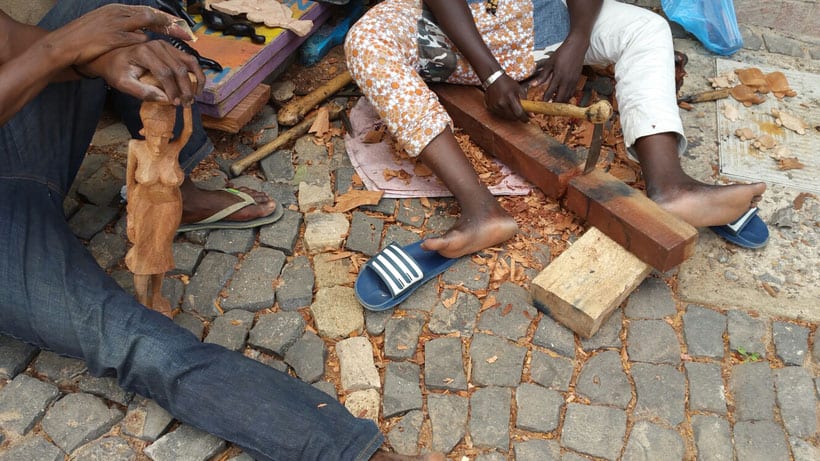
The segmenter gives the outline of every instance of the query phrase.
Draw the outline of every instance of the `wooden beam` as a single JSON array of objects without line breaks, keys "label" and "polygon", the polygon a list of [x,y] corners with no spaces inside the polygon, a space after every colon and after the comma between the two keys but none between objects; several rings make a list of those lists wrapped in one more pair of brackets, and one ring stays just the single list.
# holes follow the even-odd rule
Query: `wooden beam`
[{"label": "wooden beam", "polygon": [[238,133],[262,108],[269,101],[271,88],[265,84],[259,84],[229,112],[222,118],[216,118],[202,114],[202,123],[205,128],[214,129],[231,133]]}]

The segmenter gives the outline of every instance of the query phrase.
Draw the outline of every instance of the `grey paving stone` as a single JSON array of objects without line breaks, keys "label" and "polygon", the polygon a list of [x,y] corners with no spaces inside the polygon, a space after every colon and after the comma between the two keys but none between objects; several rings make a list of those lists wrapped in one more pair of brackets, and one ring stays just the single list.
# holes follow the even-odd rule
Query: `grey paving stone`
[{"label": "grey paving stone", "polygon": [[388,362],[384,380],[383,403],[382,413],[384,418],[388,418],[405,413],[411,410],[421,410],[422,406],[421,386],[419,381],[420,377],[420,370],[418,365],[410,362]]},{"label": "grey paving stone", "polygon": [[197,230],[186,232],[184,233],[184,237],[190,242],[195,244],[204,246],[207,240],[208,234],[209,236],[210,231],[206,229],[207,230]]},{"label": "grey paving stone", "polygon": [[317,164],[327,162],[328,156],[328,152],[327,147],[323,144],[318,144],[314,141],[315,137],[312,135],[306,135],[298,139],[294,145],[294,158],[297,164]]},{"label": "grey paving stone", "polygon": [[792,437],[789,441],[794,459],[794,461],[815,461],[820,459],[820,448],[814,446],[806,441]]},{"label": "grey paving stone", "polygon": [[425,385],[427,389],[467,390],[466,376],[462,359],[463,345],[461,339],[457,337],[444,337],[427,341],[424,345],[425,356],[424,371]]},{"label": "grey paving stone", "polygon": [[345,244],[345,248],[352,251],[360,252],[368,256],[373,256],[379,252],[381,236],[384,226],[384,220],[376,217],[372,217],[359,211],[352,212],[352,218],[349,235]]},{"label": "grey paving stone", "polygon": [[294,186],[298,186],[302,182],[310,184],[320,184],[329,181],[330,167],[325,164],[321,164],[307,165],[301,164],[296,166],[291,182]]},{"label": "grey paving stone", "polygon": [[175,315],[174,319],[174,323],[184,328],[192,333],[196,337],[201,340],[204,332],[204,325],[198,318],[191,314],[186,312],[180,312]]},{"label": "grey paving stone", "polygon": [[681,359],[681,351],[678,339],[671,325],[662,320],[633,320],[629,325],[626,344],[630,361],[657,363],[679,364]]},{"label": "grey paving stone", "polygon": [[496,336],[481,333],[475,335],[470,346],[470,354],[472,367],[471,382],[480,386],[502,386],[515,387],[520,382],[523,365],[527,349],[516,345]]},{"label": "grey paving stone", "polygon": [[766,357],[766,350],[764,342],[764,338],[766,333],[766,327],[763,321],[753,318],[744,312],[733,310],[728,312],[728,322],[729,342],[730,350],[739,352],[742,348],[748,354],[758,353],[762,359]]},{"label": "grey paving stone", "polygon": [[567,451],[565,451],[561,458],[560,457],[561,461],[588,461],[588,458],[584,457],[573,452]]},{"label": "grey paving stone", "polygon": [[677,314],[671,290],[664,280],[652,277],[648,277],[639,285],[637,289],[630,294],[625,308],[623,313],[629,318],[660,319]]},{"label": "grey paving stone", "polygon": [[366,337],[357,336],[339,341],[336,345],[336,352],[339,360],[340,370],[340,378],[343,390],[347,392],[368,389],[381,389],[380,378],[373,357],[373,346]]},{"label": "grey paving stone", "polygon": [[207,336],[203,342],[217,344],[234,351],[240,351],[244,348],[249,331],[252,326],[254,318],[254,314],[248,311],[240,309],[235,309],[226,312],[224,315],[218,317],[212,322]]},{"label": "grey paving stone", "polygon": [[790,459],[786,440],[786,436],[781,427],[772,421],[765,421],[740,421],[734,424],[734,444],[736,455],[736,459],[746,461],[760,461],[783,460]]},{"label": "grey paving stone", "polygon": [[[447,334],[458,332],[463,336],[467,337],[471,337],[476,323],[476,318],[482,304],[474,294],[448,289],[442,292],[441,299],[433,308],[432,315],[428,324],[428,329],[435,334]],[[452,302],[453,295],[457,298]],[[449,307],[446,306],[451,303]]]},{"label": "grey paving stone", "polygon": [[585,454],[613,460],[617,459],[624,442],[627,415],[624,411],[607,407],[583,405],[572,403],[567,406],[561,438],[562,446]]},{"label": "grey paving stone", "polygon": [[43,416],[47,407],[61,394],[57,387],[24,374],[20,374],[0,389],[0,429],[22,435],[28,433],[32,428]]},{"label": "grey paving stone", "polygon": [[347,337],[352,333],[361,333],[364,328],[364,317],[363,310],[355,295],[353,288],[340,286],[326,288],[321,288],[317,291],[315,300],[310,307],[319,334],[326,337],[335,338]]},{"label": "grey paving stone", "polygon": [[575,358],[575,344],[574,333],[564,326],[558,323],[545,313],[541,318],[532,339],[532,343],[538,346],[544,347],[566,357]]},{"label": "grey paving stone", "polygon": [[508,452],[510,441],[510,421],[511,389],[491,386],[475,390],[470,399],[470,408],[469,431],[474,446],[481,448],[490,448]]},{"label": "grey paving stone", "polygon": [[632,388],[622,365],[620,354],[615,351],[603,351],[589,358],[583,367],[577,379],[576,391],[590,399],[590,402],[611,405],[621,408],[626,408],[632,398]]},{"label": "grey paving stone", "polygon": [[[392,225],[387,225],[387,230],[383,239],[381,249],[392,242],[397,242],[401,247],[419,240],[419,235],[409,230],[403,228],[394,224]],[[366,209],[368,206],[363,206],[359,209]],[[387,213],[389,216],[393,212]]]},{"label": "grey paving stone", "polygon": [[128,404],[134,396],[134,392],[128,392],[121,388],[114,377],[95,377],[88,374],[82,374],[77,381],[77,385],[80,391],[100,397],[124,406]]},{"label": "grey paving stone", "polygon": [[532,306],[529,294],[525,289],[516,284],[509,282],[505,282],[499,288],[495,296],[498,306],[482,311],[478,325],[478,329],[488,331],[498,336],[511,340],[516,341],[525,336],[530,325],[537,315],[537,310]]},{"label": "grey paving stone", "polygon": [[123,290],[132,295],[135,293],[134,288],[133,279],[133,275],[130,271],[122,269],[115,269],[111,272],[111,276]]},{"label": "grey paving stone", "polygon": [[725,388],[721,373],[721,366],[717,363],[710,363],[688,362],[684,364],[689,386],[689,409],[697,411],[706,411],[726,415],[727,411],[725,392]]},{"label": "grey paving stone", "polygon": [[36,347],[17,340],[8,336],[0,335],[0,379],[11,379],[27,367],[29,363],[37,353],[39,349]]},{"label": "grey paving stone", "polygon": [[264,247],[258,247],[250,251],[242,262],[240,268],[234,276],[227,291],[227,296],[221,303],[224,310],[239,309],[255,312],[273,306],[275,299],[275,290],[272,282],[278,279],[285,261],[285,256],[281,251]]},{"label": "grey paving stone", "polygon": [[[812,343],[812,361],[817,364],[820,364],[820,333],[815,331]],[[2,372],[2,368],[0,368],[0,373]]]},{"label": "grey paving stone", "polygon": [[558,428],[562,408],[564,404],[564,398],[560,393],[534,384],[521,383],[516,390],[516,396],[517,414],[515,423],[518,428],[529,431],[548,433]]},{"label": "grey paving stone", "polygon": [[279,133],[277,119],[277,114],[272,106],[265,104],[260,110],[242,130],[243,135],[247,137],[248,144],[257,149],[266,144],[276,139]]},{"label": "grey paving stone", "polygon": [[396,207],[397,200],[392,198],[382,198],[377,205],[364,205],[359,207],[359,209],[366,211],[378,212],[387,215],[393,215],[395,211]]},{"label": "grey paving stone", "polygon": [[743,41],[743,48],[754,51],[758,51],[762,47],[763,43],[761,36],[755,32],[750,29],[746,26],[739,24],[739,29],[741,33]]},{"label": "grey paving stone", "polygon": [[278,313],[264,314],[259,317],[255,325],[249,333],[248,344],[261,350],[283,356],[287,349],[295,343],[297,339],[301,337],[305,328],[305,322],[303,317],[297,312],[276,312]]},{"label": "grey paving stone", "polygon": [[172,415],[152,400],[137,396],[129,406],[126,415],[121,424],[122,432],[127,435],[133,437],[149,442],[153,442],[163,434],[173,420]]},{"label": "grey paving stone", "polygon": [[622,309],[616,309],[602,325],[592,338],[586,339],[581,339],[581,345],[584,351],[590,351],[605,348],[621,348],[623,345],[619,335],[622,328],[623,314]]},{"label": "grey paving stone", "polygon": [[78,393],[73,393],[67,395],[55,403],[47,411],[42,421],[42,428],[56,445],[65,452],[70,453],[78,447],[100,436],[106,432],[118,421],[123,418],[123,413],[118,409],[109,407],[99,398],[90,394]]},{"label": "grey paving stone", "polygon": [[98,206],[106,206],[110,205],[115,206],[120,202],[120,191],[125,182],[126,169],[124,164],[116,161],[107,161],[93,173],[77,185],[77,193],[91,203]]},{"label": "grey paving stone", "polygon": [[188,242],[174,242],[172,248],[173,255],[175,266],[173,270],[169,272],[169,275],[179,274],[190,275],[194,274],[196,268],[203,256],[204,252],[203,246]]},{"label": "grey paving stone", "polygon": [[820,60],[820,46],[810,46],[809,49],[809,54],[812,60]]},{"label": "grey paving stone", "polygon": [[293,369],[298,377],[305,382],[312,383],[318,380],[324,376],[325,370],[324,366],[327,354],[327,350],[324,342],[314,333],[307,331],[286,351],[284,359],[286,363]]},{"label": "grey paving stone", "polygon": [[345,237],[349,231],[350,224],[346,217],[343,213],[326,213],[317,211],[317,212],[308,213],[305,218],[306,225],[303,240],[306,249],[312,254],[319,252],[330,251],[336,250],[341,248]]},{"label": "grey paving stone", "polygon": [[728,421],[718,416],[693,414],[691,417],[691,422],[695,445],[697,450],[697,461],[729,461],[733,460],[732,438]]},{"label": "grey paving stone", "polygon": [[792,437],[808,438],[814,436],[817,430],[817,422],[816,405],[811,405],[811,401],[817,403],[812,377],[807,368],[791,366],[775,370],[776,401],[787,433]]},{"label": "grey paving stone", "polygon": [[768,363],[764,362],[746,363],[737,365],[732,368],[729,383],[729,389],[732,393],[735,406],[735,415],[736,421],[764,420],[773,420],[774,415],[775,399],[774,380]]},{"label": "grey paving stone", "polygon": [[555,440],[546,440],[535,439],[514,443],[514,451],[516,461],[560,461],[560,447]]},{"label": "grey paving stone", "polygon": [[70,384],[74,379],[87,370],[85,363],[78,359],[61,356],[50,351],[42,351],[37,357],[33,363],[33,368],[35,372],[53,382],[58,384]]},{"label": "grey paving stone", "polygon": [[349,258],[335,259],[333,254],[329,253],[314,255],[313,261],[316,287],[320,289],[340,285],[348,285],[354,281],[351,275],[351,262]]},{"label": "grey paving stone", "polygon": [[683,317],[683,329],[688,355],[695,357],[700,356],[719,358],[724,357],[724,348],[723,335],[726,330],[727,321],[726,316],[715,311],[694,305],[688,305]]},{"label": "grey paving stone", "polygon": [[650,419],[658,418],[675,427],[684,420],[686,388],[684,376],[681,372],[671,366],[639,363],[631,365],[631,375],[635,383],[637,401],[633,411],[634,417]]},{"label": "grey paving stone", "polygon": [[325,180],[318,184],[303,182],[299,183],[297,198],[299,206],[299,210],[305,213],[319,210],[326,206],[332,206],[334,202],[334,197],[330,183],[329,178],[325,178]]},{"label": "grey paving stone", "polygon": [[285,209],[282,218],[271,224],[261,227],[259,231],[259,240],[261,244],[281,251],[289,256],[293,254],[296,241],[298,237],[303,218],[301,213],[287,209]]},{"label": "grey paving stone", "polygon": [[63,203],[63,214],[66,219],[70,219],[79,209],[81,205],[77,197],[69,195],[64,198]]},{"label": "grey paving stone", "polygon": [[530,369],[530,375],[533,381],[547,388],[562,391],[568,390],[573,371],[573,365],[571,360],[561,357],[553,357],[540,351],[533,350],[531,354]]},{"label": "grey paving stone", "polygon": [[64,453],[58,448],[47,441],[42,437],[38,435],[33,435],[5,448],[4,451],[0,451],[0,461],[60,461],[64,460]]},{"label": "grey paving stone", "polygon": [[334,193],[337,195],[341,195],[354,189],[352,180],[355,169],[351,167],[340,167],[334,170]]},{"label": "grey paving stone", "polygon": [[121,236],[104,232],[99,232],[93,237],[89,243],[88,248],[97,263],[104,269],[110,269],[116,266],[124,257],[126,253],[126,241]]},{"label": "grey paving stone", "polygon": [[411,456],[419,454],[419,438],[424,417],[421,411],[415,410],[408,413],[400,419],[398,423],[388,432],[387,438],[396,453],[403,455]]},{"label": "grey paving stone", "polygon": [[461,285],[470,290],[482,290],[487,288],[489,284],[490,273],[487,266],[477,264],[470,258],[465,257],[460,259],[452,266],[441,275],[443,283],[450,285]]},{"label": "grey paving stone", "polygon": [[225,441],[191,426],[184,424],[173,431],[165,435],[146,448],[142,452],[154,461],[204,461],[210,459],[225,448]]},{"label": "grey paving stone", "polygon": [[392,360],[405,360],[410,358],[415,354],[422,326],[422,321],[418,319],[410,317],[401,317],[388,319],[385,330],[384,353],[386,357]]},{"label": "grey paving stone", "polygon": [[276,182],[288,182],[292,180],[295,171],[294,169],[292,151],[288,149],[281,149],[274,152],[259,162],[260,167],[267,181]]},{"label": "grey paving stone", "polygon": [[475,461],[506,461],[507,457],[502,454],[495,451],[493,451],[486,453],[482,453],[475,457]]},{"label": "grey paving stone", "polygon": [[68,221],[69,227],[74,235],[83,240],[89,240],[96,234],[101,231],[111,222],[116,218],[119,213],[119,209],[105,206],[98,206],[91,204],[84,204]]},{"label": "grey paving stone", "polygon": [[313,383],[312,382],[312,386],[324,392],[335,399],[339,399],[337,393],[335,386],[332,382],[326,381],[317,381]]},{"label": "grey paving stone", "polygon": [[410,199],[403,199],[398,201],[398,208],[396,212],[396,221],[406,225],[418,228],[422,227],[425,221],[426,210],[419,199],[415,198]]},{"label": "grey paving stone", "polygon": [[175,310],[180,306],[185,290],[185,284],[179,279],[171,277],[164,277],[161,289],[161,293],[169,302],[171,310]]},{"label": "grey paving stone", "polygon": [[646,461],[662,459],[677,460],[684,460],[685,449],[684,442],[680,435],[676,432],[645,421],[640,421],[635,424],[630,432],[623,458],[624,461]]},{"label": "grey paving stone", "polygon": [[218,251],[229,254],[237,254],[249,252],[255,242],[257,229],[217,229],[211,231],[208,236],[204,248],[208,251]]},{"label": "grey paving stone", "polygon": [[786,365],[802,365],[808,353],[808,339],[810,330],[808,328],[795,324],[787,322],[773,322],[772,328],[776,354]]},{"label": "grey paving stone", "polygon": [[407,310],[431,312],[439,300],[438,287],[438,283],[437,278],[429,282],[424,284],[411,294],[405,301],[400,304],[400,308],[407,311]]},{"label": "grey paving stone", "polygon": [[801,42],[788,38],[776,33],[764,33],[762,35],[765,46],[768,51],[774,53],[797,57],[804,57],[804,52],[801,46]]},{"label": "grey paving stone", "polygon": [[437,394],[429,393],[427,397],[427,411],[432,425],[432,450],[448,454],[463,438],[466,432],[468,413],[468,399],[454,394]]},{"label": "grey paving stone", "polygon": [[272,199],[283,206],[287,211],[293,205],[299,206],[298,205],[295,188],[289,181],[285,182],[268,182],[270,181],[262,183],[261,191]]},{"label": "grey paving stone", "polygon": [[366,329],[369,335],[376,336],[381,335],[385,330],[387,322],[389,321],[392,315],[392,310],[380,311],[376,311],[364,310]]},{"label": "grey paving stone", "polygon": [[110,437],[104,437],[87,444],[77,449],[72,455],[72,461],[131,461],[136,459],[137,454],[129,445],[125,440],[119,437],[114,436]]},{"label": "grey paving stone", "polygon": [[234,267],[238,260],[235,256],[217,252],[207,252],[196,272],[191,278],[185,290],[182,307],[184,312],[195,313],[207,319],[211,319],[221,314],[215,306],[219,294],[225,284],[234,274]]},{"label": "grey paving stone", "polygon": [[[333,154],[330,159],[330,167],[336,169],[340,167],[351,167],[352,164],[346,150],[346,145],[344,139],[340,136],[334,136],[331,140]],[[342,105],[347,106],[347,101],[345,100]],[[338,121],[332,123],[340,126]]]},{"label": "grey paving stone", "polygon": [[296,256],[282,268],[281,280],[280,284],[276,287],[276,298],[280,308],[286,311],[296,310],[310,305],[313,298],[313,287],[315,279],[313,270],[307,257],[303,256]]}]

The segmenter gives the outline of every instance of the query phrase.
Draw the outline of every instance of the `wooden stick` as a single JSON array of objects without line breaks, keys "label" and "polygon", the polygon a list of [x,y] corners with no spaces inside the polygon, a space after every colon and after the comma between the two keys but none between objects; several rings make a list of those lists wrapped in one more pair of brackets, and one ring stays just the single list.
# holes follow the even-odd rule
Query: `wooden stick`
[{"label": "wooden stick", "polygon": [[329,81],[310,93],[299,99],[286,104],[279,112],[277,118],[279,124],[287,126],[292,126],[298,123],[300,119],[318,104],[345,86],[352,82],[352,77],[348,71],[344,71]]},{"label": "wooden stick", "polygon": [[613,112],[611,104],[607,101],[603,100],[597,102],[587,107],[582,107],[570,104],[527,100],[521,100],[521,105],[525,111],[540,114],[558,116],[566,116],[581,119],[585,119],[595,124],[605,123],[611,117]]}]

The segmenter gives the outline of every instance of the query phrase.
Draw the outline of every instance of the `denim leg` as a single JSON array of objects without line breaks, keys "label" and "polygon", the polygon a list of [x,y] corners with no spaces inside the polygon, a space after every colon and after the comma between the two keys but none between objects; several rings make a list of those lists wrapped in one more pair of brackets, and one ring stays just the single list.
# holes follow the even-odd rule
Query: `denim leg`
[{"label": "denim leg", "polygon": [[305,383],[220,346],[200,342],[197,338],[162,315],[140,305],[98,266],[92,256],[71,233],[63,217],[60,197],[40,183],[19,179],[0,179],[0,197],[14,198],[0,201],[0,304],[0,332],[55,352],[85,360],[92,374],[115,376],[123,388],[153,399],[179,420],[235,443],[259,460],[367,460],[384,440],[373,422],[356,418],[334,399]]}]

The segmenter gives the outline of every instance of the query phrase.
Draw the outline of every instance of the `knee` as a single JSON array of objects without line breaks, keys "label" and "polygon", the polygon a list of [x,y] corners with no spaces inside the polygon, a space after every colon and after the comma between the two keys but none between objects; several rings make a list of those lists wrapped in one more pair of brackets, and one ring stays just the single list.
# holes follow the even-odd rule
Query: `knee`
[{"label": "knee", "polygon": [[644,20],[640,29],[642,37],[648,43],[660,44],[664,45],[668,44],[670,47],[672,44],[672,40],[671,29],[666,19],[655,13],[644,9]]}]

